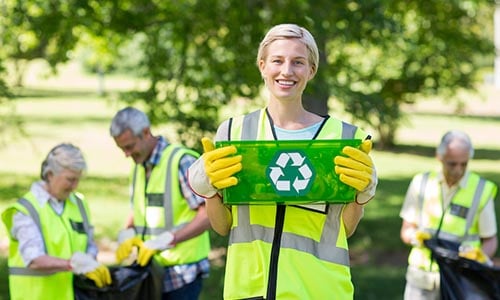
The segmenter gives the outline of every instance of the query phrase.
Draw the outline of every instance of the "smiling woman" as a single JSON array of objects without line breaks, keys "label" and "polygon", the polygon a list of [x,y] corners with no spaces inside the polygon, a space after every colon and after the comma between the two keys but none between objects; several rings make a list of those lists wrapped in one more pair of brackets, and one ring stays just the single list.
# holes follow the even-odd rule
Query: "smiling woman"
[{"label": "smiling woman", "polygon": [[[246,170],[250,167],[235,145],[215,148],[211,140],[207,138],[202,139],[205,154],[189,169],[190,186],[196,193],[205,197],[208,216],[215,231],[222,235],[230,234],[224,288],[224,299],[279,299],[286,298],[309,299],[330,299],[334,294],[337,299],[353,299],[354,289],[351,281],[347,238],[353,234],[363,214],[364,205],[374,196],[377,183],[375,168],[368,154],[371,149],[371,142],[364,131],[355,126],[329,116],[322,116],[306,110],[301,103],[304,90],[318,69],[318,49],[313,37],[305,28],[292,24],[281,24],[270,29],[260,44],[257,59],[257,65],[269,93],[268,107],[224,121],[217,130],[216,141],[336,140],[341,139],[353,139],[366,140],[358,147],[344,146],[339,156],[328,150],[326,159],[336,163],[327,171],[325,176],[337,174],[342,182],[355,190],[352,203],[338,203],[320,207],[317,203],[326,200],[314,198],[307,206],[286,205],[283,196],[273,203],[269,194],[261,189],[256,197],[272,203],[266,205],[231,205],[224,203],[222,190],[242,183],[235,174]],[[240,274],[254,274],[248,278]]]}]

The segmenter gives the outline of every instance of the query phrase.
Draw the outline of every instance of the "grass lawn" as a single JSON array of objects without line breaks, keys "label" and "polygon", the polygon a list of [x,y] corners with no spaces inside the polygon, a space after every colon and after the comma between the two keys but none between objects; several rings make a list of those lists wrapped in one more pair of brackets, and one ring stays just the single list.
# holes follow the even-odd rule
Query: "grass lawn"
[{"label": "grass lawn", "polygon": [[[109,254],[116,246],[114,239],[122,224],[129,207],[128,199],[127,176],[130,163],[116,147],[108,132],[109,121],[121,104],[98,96],[93,91],[78,89],[43,89],[37,84],[22,90],[23,97],[16,100],[18,114],[23,117],[28,136],[19,138],[0,148],[0,191],[0,211],[27,191],[32,181],[37,180],[41,162],[48,151],[56,144],[62,142],[71,142],[81,147],[89,165],[87,176],[81,181],[79,189],[89,201],[93,222],[96,227],[96,235],[101,249]],[[500,113],[491,112],[487,115],[465,115],[458,117],[444,113],[446,109],[432,110],[432,106],[411,113],[407,124],[398,132],[397,139],[401,145],[391,151],[372,151],[380,178],[376,199],[366,207],[365,216],[350,242],[352,261],[352,276],[356,290],[355,299],[401,299],[404,286],[404,275],[408,250],[399,239],[400,219],[398,215],[407,186],[415,173],[437,167],[434,157],[434,148],[443,133],[452,128],[464,129],[470,134],[476,147],[476,158],[471,162],[470,167],[500,185],[500,144],[493,138],[500,127]],[[202,299],[221,299],[226,239],[212,233],[212,274],[205,284]],[[6,269],[6,230],[0,223],[0,300],[8,299]],[[100,256],[105,262],[110,257]],[[482,105],[475,102],[469,106]],[[500,208],[497,203],[497,215]]]}]

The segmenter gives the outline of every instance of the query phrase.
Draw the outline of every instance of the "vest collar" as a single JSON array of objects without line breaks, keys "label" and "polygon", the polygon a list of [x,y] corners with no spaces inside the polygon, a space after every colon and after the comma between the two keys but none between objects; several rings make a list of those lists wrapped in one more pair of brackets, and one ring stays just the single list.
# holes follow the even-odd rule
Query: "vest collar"
[{"label": "vest collar", "polygon": [[[53,197],[48,193],[44,187],[45,187],[46,183],[42,180],[35,182],[31,185],[30,191],[35,197],[40,205],[43,206],[47,204],[48,202],[54,208],[60,207],[64,207],[64,201],[59,201]],[[76,200],[70,195],[69,199],[65,200],[70,201],[76,204]]]},{"label": "vest collar", "polygon": [[[450,189],[458,185],[458,188],[465,188],[467,185],[468,179],[470,174],[471,173],[467,170],[464,175],[457,184],[451,187],[449,187]],[[437,172],[437,177],[438,181],[442,184],[446,184],[445,181],[444,175],[442,171],[443,170],[441,170]]]}]

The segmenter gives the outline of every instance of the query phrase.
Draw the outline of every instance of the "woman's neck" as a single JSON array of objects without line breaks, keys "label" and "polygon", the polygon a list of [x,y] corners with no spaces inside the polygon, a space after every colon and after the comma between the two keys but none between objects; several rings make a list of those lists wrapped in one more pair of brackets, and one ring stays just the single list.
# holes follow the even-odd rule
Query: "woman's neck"
[{"label": "woman's neck", "polygon": [[287,106],[281,105],[271,105],[271,103],[268,107],[269,114],[273,121],[274,125],[280,128],[289,130],[293,130],[302,129],[310,126],[316,123],[321,121],[323,118],[304,109],[302,105],[298,106],[296,104]]}]

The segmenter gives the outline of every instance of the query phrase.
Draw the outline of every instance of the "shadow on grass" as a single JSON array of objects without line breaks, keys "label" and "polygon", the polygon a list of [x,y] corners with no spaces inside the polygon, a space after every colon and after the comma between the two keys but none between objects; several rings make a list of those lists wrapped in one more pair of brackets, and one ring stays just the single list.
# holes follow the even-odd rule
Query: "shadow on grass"
[{"label": "shadow on grass", "polygon": [[[44,125],[67,127],[75,126],[75,124],[79,124],[79,125],[92,123],[97,124],[104,124],[108,125],[110,121],[110,118],[106,116],[98,117],[100,116],[80,115],[56,116],[44,117],[46,116],[31,115],[29,118],[29,122],[32,124],[37,124],[37,126]],[[103,133],[106,134],[106,132]]]},{"label": "shadow on grass", "polygon": [[[399,144],[389,149],[383,151],[389,153],[403,154],[407,154],[425,157],[434,157],[436,152],[436,147],[434,146],[413,145],[407,144]],[[499,150],[493,149],[484,149],[478,148],[474,150],[475,154],[473,160],[498,160],[500,155],[499,154]]]},{"label": "shadow on grass", "polygon": [[50,89],[40,89],[23,87],[21,88],[14,88],[13,93],[15,98],[63,98],[72,97],[70,98],[79,97],[96,97],[97,95],[96,90],[72,90]]},{"label": "shadow on grass", "polygon": [[382,266],[384,267],[376,266],[367,265],[363,266],[354,266],[351,268],[352,280],[355,290],[354,299],[359,300],[377,300],[381,299],[388,300],[399,300],[403,298],[403,293],[404,291],[406,266]]},{"label": "shadow on grass", "polygon": [[4,257],[0,257],[0,300],[7,300],[10,298],[9,295],[8,276],[8,272],[7,259]]},{"label": "shadow on grass", "polygon": [[500,121],[500,116],[490,115],[482,115],[478,114],[474,115],[466,114],[459,115],[447,113],[431,113],[427,112],[423,113],[419,112],[412,112],[412,115],[416,115],[429,117],[436,118],[449,118],[451,117],[464,120],[471,120],[481,122],[496,122]]}]

